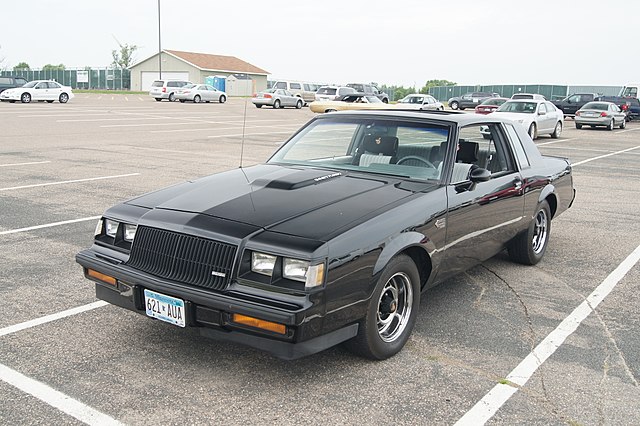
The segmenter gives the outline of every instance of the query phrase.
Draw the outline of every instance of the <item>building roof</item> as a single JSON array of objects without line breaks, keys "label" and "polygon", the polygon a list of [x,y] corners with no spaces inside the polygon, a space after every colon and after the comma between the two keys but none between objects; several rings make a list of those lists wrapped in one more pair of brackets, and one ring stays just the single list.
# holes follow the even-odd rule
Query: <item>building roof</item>
[{"label": "building roof", "polygon": [[266,75],[271,73],[267,71],[242,60],[232,56],[228,56],[189,52],[170,50],[164,50],[162,51],[185,61],[202,70],[213,71],[236,72],[254,74],[262,74]]}]

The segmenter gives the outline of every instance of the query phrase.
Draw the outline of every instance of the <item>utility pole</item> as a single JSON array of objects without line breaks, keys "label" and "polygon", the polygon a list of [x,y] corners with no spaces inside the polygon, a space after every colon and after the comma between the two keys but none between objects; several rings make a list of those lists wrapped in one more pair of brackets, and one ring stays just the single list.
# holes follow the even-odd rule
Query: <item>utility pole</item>
[{"label": "utility pole", "polygon": [[159,52],[158,56],[159,66],[159,79],[162,79],[162,61],[161,56],[162,52],[161,43],[161,27],[160,0],[158,0],[158,40]]}]

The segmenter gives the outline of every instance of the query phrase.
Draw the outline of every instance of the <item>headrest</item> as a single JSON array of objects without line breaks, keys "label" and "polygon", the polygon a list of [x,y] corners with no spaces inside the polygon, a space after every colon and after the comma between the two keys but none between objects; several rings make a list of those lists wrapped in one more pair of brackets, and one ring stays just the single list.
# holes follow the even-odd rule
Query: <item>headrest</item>
[{"label": "headrest", "polygon": [[392,156],[396,155],[398,144],[398,138],[393,136],[388,136],[366,135],[364,139],[363,146],[365,152],[376,154],[380,154],[388,156]]},{"label": "headrest", "polygon": [[479,147],[478,143],[461,140],[458,145],[458,150],[456,158],[458,162],[469,163],[474,163],[478,161],[478,155]]}]

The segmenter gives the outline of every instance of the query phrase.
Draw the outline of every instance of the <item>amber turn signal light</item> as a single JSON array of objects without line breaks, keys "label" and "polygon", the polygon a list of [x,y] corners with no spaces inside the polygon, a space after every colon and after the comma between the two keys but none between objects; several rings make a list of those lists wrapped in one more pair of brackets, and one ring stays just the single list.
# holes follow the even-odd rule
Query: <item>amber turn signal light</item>
[{"label": "amber turn signal light", "polygon": [[97,271],[91,269],[87,269],[87,275],[98,280],[114,286],[118,285],[117,284],[115,278],[101,273]]},{"label": "amber turn signal light", "polygon": [[285,325],[259,319],[252,317],[239,314],[232,314],[232,321],[236,323],[273,332],[280,334],[286,334],[286,327]]}]

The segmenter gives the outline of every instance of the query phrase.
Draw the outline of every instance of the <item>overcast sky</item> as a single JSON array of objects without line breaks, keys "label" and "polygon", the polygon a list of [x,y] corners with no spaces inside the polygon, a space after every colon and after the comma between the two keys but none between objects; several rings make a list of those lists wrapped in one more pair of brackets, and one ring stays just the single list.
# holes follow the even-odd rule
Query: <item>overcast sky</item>
[{"label": "overcast sky", "polygon": [[[429,79],[446,79],[462,84],[520,84],[619,85],[640,80],[640,0],[596,1],[451,0],[447,1],[413,0],[326,0],[315,2],[300,0],[249,0],[239,1],[161,0],[162,48],[234,56],[271,72],[271,79],[283,78],[322,82],[345,83],[358,81],[421,87]],[[158,0],[21,0],[2,2],[0,33],[0,67],[10,69],[19,62],[26,62],[33,68],[62,63],[68,68],[89,66],[104,67],[112,63],[111,50],[119,48],[116,41],[139,46],[135,57],[139,62],[158,51]]]}]

